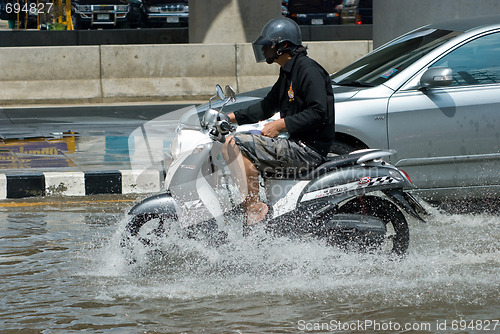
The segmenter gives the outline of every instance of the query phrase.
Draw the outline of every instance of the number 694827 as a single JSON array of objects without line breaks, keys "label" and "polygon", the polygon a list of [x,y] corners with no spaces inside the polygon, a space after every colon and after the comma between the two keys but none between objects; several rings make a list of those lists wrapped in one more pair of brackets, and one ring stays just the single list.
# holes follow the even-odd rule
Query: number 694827
[{"label": "number 694827", "polygon": [[15,2],[17,3],[7,3],[5,7],[5,11],[9,14],[13,13],[17,14],[22,13],[35,15],[39,14],[50,13],[54,4],[49,2],[45,3],[38,3],[38,4],[34,2],[30,3],[24,3],[24,4]]}]

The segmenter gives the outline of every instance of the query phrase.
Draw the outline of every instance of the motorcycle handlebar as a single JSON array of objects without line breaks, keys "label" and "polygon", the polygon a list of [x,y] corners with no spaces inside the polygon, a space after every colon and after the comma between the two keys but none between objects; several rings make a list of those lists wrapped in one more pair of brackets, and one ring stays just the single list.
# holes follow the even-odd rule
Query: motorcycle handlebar
[{"label": "motorcycle handlebar", "polygon": [[225,142],[225,136],[234,131],[236,129],[226,120],[221,120],[223,121],[218,121],[212,128],[210,132],[210,135],[212,139],[223,143]]},{"label": "motorcycle handlebar", "polygon": [[218,126],[220,130],[220,132],[224,134],[228,134],[232,129],[232,127],[230,123],[224,120],[223,122],[222,120]]}]

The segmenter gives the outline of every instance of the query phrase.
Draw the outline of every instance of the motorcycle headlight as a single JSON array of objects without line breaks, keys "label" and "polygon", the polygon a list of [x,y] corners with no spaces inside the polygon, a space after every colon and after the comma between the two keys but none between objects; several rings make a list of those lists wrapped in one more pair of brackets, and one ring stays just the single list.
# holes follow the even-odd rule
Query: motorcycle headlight
[{"label": "motorcycle headlight", "polygon": [[197,130],[191,130],[180,125],[177,129],[174,137],[171,143],[171,151],[172,157],[175,161],[181,154],[192,150],[196,147],[200,145],[204,146],[205,145],[212,142],[207,132],[201,132]]},{"label": "motorcycle headlight", "polygon": [[175,160],[176,160],[180,153],[182,148],[182,143],[180,139],[179,131],[176,130],[176,134],[173,139],[171,143],[171,151],[172,159]]}]

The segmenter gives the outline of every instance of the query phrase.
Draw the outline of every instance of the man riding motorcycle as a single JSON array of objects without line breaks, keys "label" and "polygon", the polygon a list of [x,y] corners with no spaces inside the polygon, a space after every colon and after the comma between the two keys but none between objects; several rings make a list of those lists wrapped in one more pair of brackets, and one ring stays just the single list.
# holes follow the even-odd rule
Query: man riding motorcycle
[{"label": "man riding motorcycle", "polygon": [[[302,44],[302,38],[300,28],[294,21],[287,18],[277,18],[269,21],[263,28],[261,34],[252,44],[257,62],[277,63],[281,66],[279,78],[265,98],[257,103],[228,115],[230,120],[239,124],[255,123],[269,118],[279,111],[280,119],[267,123],[259,135],[239,133],[227,139],[223,149],[224,157],[228,163],[236,159],[238,164],[230,163],[233,167],[231,171],[238,181],[244,200],[243,204],[247,217],[247,224],[250,226],[266,219],[270,208],[260,200],[258,178],[260,172],[276,172],[298,175],[323,163],[334,138],[334,97],[328,72],[319,64],[307,56],[306,48]],[[283,138],[279,135],[287,131],[290,138]]]}]

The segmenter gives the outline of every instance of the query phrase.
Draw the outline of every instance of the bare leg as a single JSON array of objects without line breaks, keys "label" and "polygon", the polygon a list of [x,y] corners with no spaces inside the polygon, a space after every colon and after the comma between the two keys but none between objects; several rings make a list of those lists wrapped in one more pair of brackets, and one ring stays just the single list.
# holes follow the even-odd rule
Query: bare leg
[{"label": "bare leg", "polygon": [[243,205],[247,215],[247,223],[250,225],[257,223],[264,219],[269,209],[267,205],[260,201],[259,190],[259,175],[258,171],[250,159],[243,155],[231,136],[227,138],[223,148],[223,155],[228,164],[230,170],[232,174],[237,180],[243,200]]},{"label": "bare leg", "polygon": [[248,194],[244,201],[244,205],[247,215],[247,224],[252,225],[257,223],[264,219],[269,210],[268,206],[264,203],[260,201],[259,190],[259,175],[258,171],[252,162],[246,157],[242,155],[243,157],[247,179]]}]

